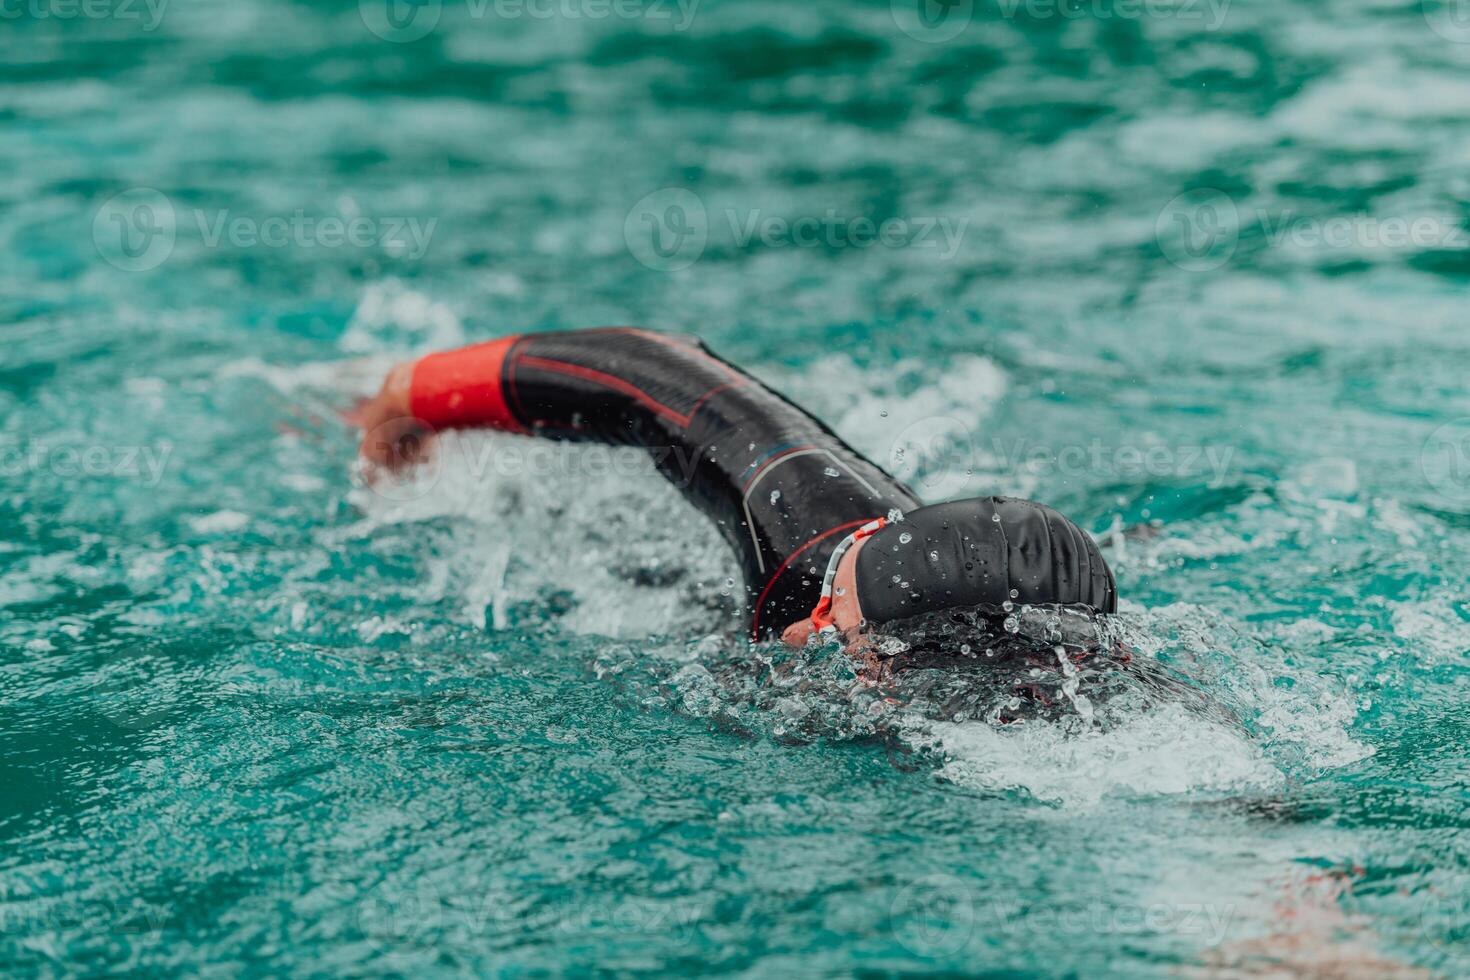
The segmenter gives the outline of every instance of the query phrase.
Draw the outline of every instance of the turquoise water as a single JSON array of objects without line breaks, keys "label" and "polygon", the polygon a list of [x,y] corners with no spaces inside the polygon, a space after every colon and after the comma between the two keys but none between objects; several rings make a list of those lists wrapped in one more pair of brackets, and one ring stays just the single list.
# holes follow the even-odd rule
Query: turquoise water
[{"label": "turquoise water", "polygon": [[[0,378],[5,418],[0,505],[0,974],[31,975],[721,973],[767,976],[933,971],[982,976],[1463,975],[1470,971],[1470,709],[1465,708],[1470,530],[1470,342],[1465,333],[1469,33],[1454,4],[1247,2],[1163,5],[686,3],[440,4],[394,10],[342,2],[36,3],[7,5],[0,84]],[[1126,600],[1112,635],[1173,686],[1153,697],[1134,672],[1111,699],[1105,670],[1065,680],[1058,713],[1007,727],[987,720],[1006,695],[963,673],[869,688],[829,649],[788,655],[734,638],[733,563],[711,531],[645,465],[480,436],[451,439],[417,480],[368,488],[352,475],[354,435],[335,415],[404,356],[509,332],[611,323],[691,331],[800,400],[930,498],[1008,491],[1051,502],[1102,536]]]}]

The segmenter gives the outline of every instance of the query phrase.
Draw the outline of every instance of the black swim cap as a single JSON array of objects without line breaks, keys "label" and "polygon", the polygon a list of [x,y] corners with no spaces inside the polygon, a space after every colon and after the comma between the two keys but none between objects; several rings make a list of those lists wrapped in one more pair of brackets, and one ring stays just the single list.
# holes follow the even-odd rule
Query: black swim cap
[{"label": "black swim cap", "polygon": [[999,606],[1008,600],[1021,604],[1081,604],[1107,614],[1117,611],[1114,577],[1091,537],[1050,507],[1014,498],[990,497],[954,501],[921,507],[869,537],[856,558],[856,594],[865,619],[877,624],[950,607]]}]

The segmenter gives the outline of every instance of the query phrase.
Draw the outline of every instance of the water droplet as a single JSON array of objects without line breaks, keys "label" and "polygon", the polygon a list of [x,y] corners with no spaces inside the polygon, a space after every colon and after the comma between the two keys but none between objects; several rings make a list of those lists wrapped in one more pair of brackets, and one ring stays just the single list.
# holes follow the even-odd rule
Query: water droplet
[{"label": "water droplet", "polygon": [[973,570],[974,565],[974,561],[966,561],[964,566],[966,570]]},{"label": "water droplet", "polygon": [[781,490],[773,490],[770,495],[770,504],[774,507],[781,496]]},{"label": "water droplet", "polygon": [[1018,590],[1012,588],[1009,592],[1010,599],[1014,599],[1018,598],[1019,594]]},{"label": "water droplet", "polygon": [[899,535],[899,542],[902,544],[907,544],[912,540],[912,536],[909,532],[904,532]]},{"label": "water droplet", "polygon": [[888,523],[896,523],[903,520],[904,516],[901,510],[896,508],[891,508],[886,515]]},{"label": "water droplet", "polygon": [[887,418],[889,413],[885,410],[880,410],[880,417]]},{"label": "water droplet", "polygon": [[965,655],[970,655],[972,651],[971,646],[967,643],[961,645],[961,653]]},{"label": "water droplet", "polygon": [[1002,603],[1002,610],[1008,613],[1014,609],[1014,603],[1008,600],[1007,600]]},{"label": "water droplet", "polygon": [[939,561],[939,555],[936,549],[929,552],[929,560],[935,562]]},{"label": "water droplet", "polygon": [[1009,633],[1016,634],[1019,630],[1020,626],[1017,617],[1013,615],[1006,617],[1003,623],[1004,629]]},{"label": "water droplet", "polygon": [[845,587],[839,587],[835,589],[835,595],[839,597],[844,596],[848,593]]},{"label": "water droplet", "polygon": [[891,578],[892,583],[897,583],[901,581],[901,576],[895,573]]},{"label": "water droplet", "polygon": [[999,514],[993,514],[991,519],[995,523],[1001,523],[1001,518]]},{"label": "water droplet", "polygon": [[837,478],[841,475],[839,471],[832,467],[826,467],[823,472],[829,478]]},{"label": "water droplet", "polygon": [[910,583],[906,582],[900,582],[899,584],[900,588],[904,589],[908,589],[910,587]]}]

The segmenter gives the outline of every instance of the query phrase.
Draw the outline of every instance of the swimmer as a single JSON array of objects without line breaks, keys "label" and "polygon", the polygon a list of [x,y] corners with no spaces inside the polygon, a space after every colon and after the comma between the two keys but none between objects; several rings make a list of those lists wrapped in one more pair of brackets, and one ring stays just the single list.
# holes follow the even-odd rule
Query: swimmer
[{"label": "swimmer", "polygon": [[814,634],[834,631],[850,650],[860,646],[865,629],[955,607],[1062,604],[1110,614],[1117,608],[1114,577],[1090,536],[1050,507],[1014,498],[982,497],[925,505],[908,489],[790,401],[714,354],[695,338],[630,328],[610,328],[511,336],[421,358],[392,368],[377,395],[361,404],[351,419],[365,431],[359,453],[368,465],[392,468],[422,460],[432,433],[442,429],[480,427],[549,438],[646,447],[659,470],[719,526],[741,560],[752,639],[779,637],[794,648],[805,645]]}]

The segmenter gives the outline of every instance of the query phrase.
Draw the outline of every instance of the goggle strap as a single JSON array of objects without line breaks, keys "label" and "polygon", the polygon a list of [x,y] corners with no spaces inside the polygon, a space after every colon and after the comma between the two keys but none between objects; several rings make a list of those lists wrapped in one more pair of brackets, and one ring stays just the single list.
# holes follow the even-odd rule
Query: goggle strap
[{"label": "goggle strap", "polygon": [[847,550],[858,541],[870,536],[888,524],[887,518],[880,517],[863,525],[845,537],[835,548],[829,560],[821,588],[819,601],[812,611],[810,618],[814,628],[820,630],[832,625],[830,612],[832,604],[833,585],[840,561]]}]

